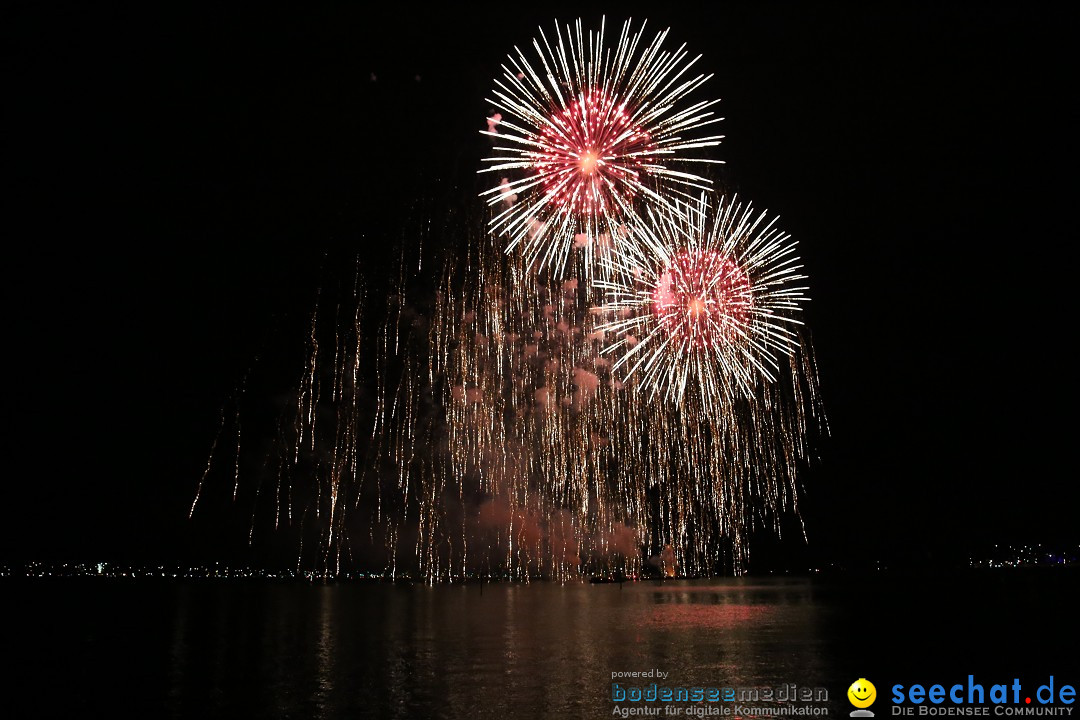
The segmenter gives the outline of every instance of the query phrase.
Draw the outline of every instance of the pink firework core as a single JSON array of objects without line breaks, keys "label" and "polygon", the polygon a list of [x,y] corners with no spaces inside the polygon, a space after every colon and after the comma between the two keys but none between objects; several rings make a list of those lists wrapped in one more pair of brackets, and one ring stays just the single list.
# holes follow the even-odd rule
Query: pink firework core
[{"label": "pink firework core", "polygon": [[641,156],[655,147],[648,133],[628,116],[625,105],[618,105],[603,92],[593,90],[582,94],[565,109],[556,111],[550,117],[550,124],[541,132],[543,148],[535,161],[535,168],[541,177],[544,191],[552,205],[559,211],[587,215],[603,214],[634,196],[643,167]]},{"label": "pink firework core", "polygon": [[700,347],[708,347],[721,338],[731,340],[743,334],[743,330],[749,319],[753,301],[750,282],[744,271],[729,257],[713,251],[682,251],[674,256],[660,277],[652,294],[652,308],[655,316],[668,333],[681,337],[682,341]]}]

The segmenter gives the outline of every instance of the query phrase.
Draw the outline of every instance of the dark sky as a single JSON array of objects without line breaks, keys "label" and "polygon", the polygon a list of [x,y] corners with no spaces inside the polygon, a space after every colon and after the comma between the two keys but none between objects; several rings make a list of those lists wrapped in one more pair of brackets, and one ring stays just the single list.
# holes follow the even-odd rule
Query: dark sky
[{"label": "dark sky", "polygon": [[[402,4],[400,11],[222,8],[50,9],[22,2],[3,21],[5,309],[8,467],[1,490],[0,560],[205,559],[207,542],[185,517],[224,400],[255,356],[268,352],[299,368],[304,347],[295,333],[332,258],[359,251],[374,288],[393,271],[394,245],[417,217],[467,205],[476,191],[486,94],[506,51],[529,42],[538,24],[601,15],[582,6],[518,10],[495,4],[436,13]],[[724,182],[779,216],[798,241],[812,280],[809,315],[832,432],[806,479],[804,514],[815,560],[944,557],[981,542],[1077,541],[1071,337],[1077,115],[1070,95],[1077,84],[1067,11],[1023,4],[947,7],[713,3],[687,11],[661,3],[641,16],[703,56],[699,66],[716,73],[709,90],[722,98]]]}]

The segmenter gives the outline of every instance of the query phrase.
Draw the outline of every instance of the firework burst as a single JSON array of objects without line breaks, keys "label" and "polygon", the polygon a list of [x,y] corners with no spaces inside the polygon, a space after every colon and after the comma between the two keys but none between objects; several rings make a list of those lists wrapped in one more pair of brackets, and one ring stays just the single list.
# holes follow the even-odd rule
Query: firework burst
[{"label": "firework burst", "polygon": [[509,57],[490,101],[499,111],[484,134],[494,137],[494,153],[483,172],[495,173],[500,182],[482,194],[491,205],[503,205],[491,221],[492,231],[508,236],[508,251],[520,245],[528,264],[561,276],[573,246],[584,247],[586,268],[592,268],[595,245],[618,243],[623,226],[643,207],[663,207],[691,189],[707,187],[709,181],[680,167],[689,162],[719,162],[693,156],[693,150],[719,144],[722,135],[700,136],[701,129],[719,121],[711,109],[717,101],[688,102],[687,97],[712,76],[688,74],[698,58],[690,58],[683,46],[672,52],[660,49],[668,32],[659,32],[649,44],[643,38],[644,24],[635,32],[624,22],[615,48],[605,46],[604,27],[584,34],[580,19],[573,28],[557,26],[553,42],[543,33],[533,43],[538,63],[535,68],[522,50]]},{"label": "firework burst", "polygon": [[603,352],[617,357],[615,369],[625,368],[628,376],[639,372],[641,383],[679,403],[690,386],[700,388],[704,396],[727,402],[735,393],[749,394],[761,380],[774,381],[782,360],[798,349],[801,303],[807,299],[794,240],[774,227],[776,221],[734,200],[721,199],[713,212],[703,194],[699,200],[656,211],[632,224],[632,239],[612,262],[616,270],[611,279],[595,282],[605,294],[603,312],[609,319],[599,327],[617,338]]}]

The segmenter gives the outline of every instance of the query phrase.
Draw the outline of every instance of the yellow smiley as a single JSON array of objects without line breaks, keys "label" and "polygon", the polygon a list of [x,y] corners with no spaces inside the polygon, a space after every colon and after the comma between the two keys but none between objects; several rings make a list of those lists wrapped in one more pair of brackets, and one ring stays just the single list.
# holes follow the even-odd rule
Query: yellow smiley
[{"label": "yellow smiley", "polygon": [[857,708],[866,708],[873,704],[876,698],[876,689],[874,685],[864,678],[860,678],[851,685],[848,690],[848,697],[851,704]]}]

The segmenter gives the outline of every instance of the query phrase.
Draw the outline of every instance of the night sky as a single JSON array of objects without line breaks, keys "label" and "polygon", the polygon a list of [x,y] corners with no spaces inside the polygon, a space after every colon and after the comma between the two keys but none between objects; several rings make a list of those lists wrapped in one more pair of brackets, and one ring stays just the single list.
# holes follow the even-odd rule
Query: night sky
[{"label": "night sky", "polygon": [[[384,288],[408,229],[475,207],[488,91],[505,54],[557,18],[597,23],[602,10],[493,4],[433,14],[403,5],[399,15],[360,9],[51,9],[23,2],[3,20],[5,321],[8,462],[1,491],[0,560],[183,562],[245,558],[246,519],[216,531],[186,518],[223,403],[258,356],[270,375],[291,378],[303,367],[303,327],[319,283],[354,269],[338,260],[358,252],[372,289]],[[1076,141],[1075,66],[1066,11],[1027,4],[930,8],[715,3],[690,11],[659,3],[638,17],[704,56],[698,66],[715,74],[703,95],[721,96],[723,184],[781,216],[781,226],[798,240],[812,283],[809,315],[832,436],[819,444],[820,459],[803,476],[808,549],[795,535],[778,544],[762,541],[762,564],[947,561],[993,542],[1076,542],[1075,381],[1072,362]],[[624,18],[608,9],[610,27]]]}]

